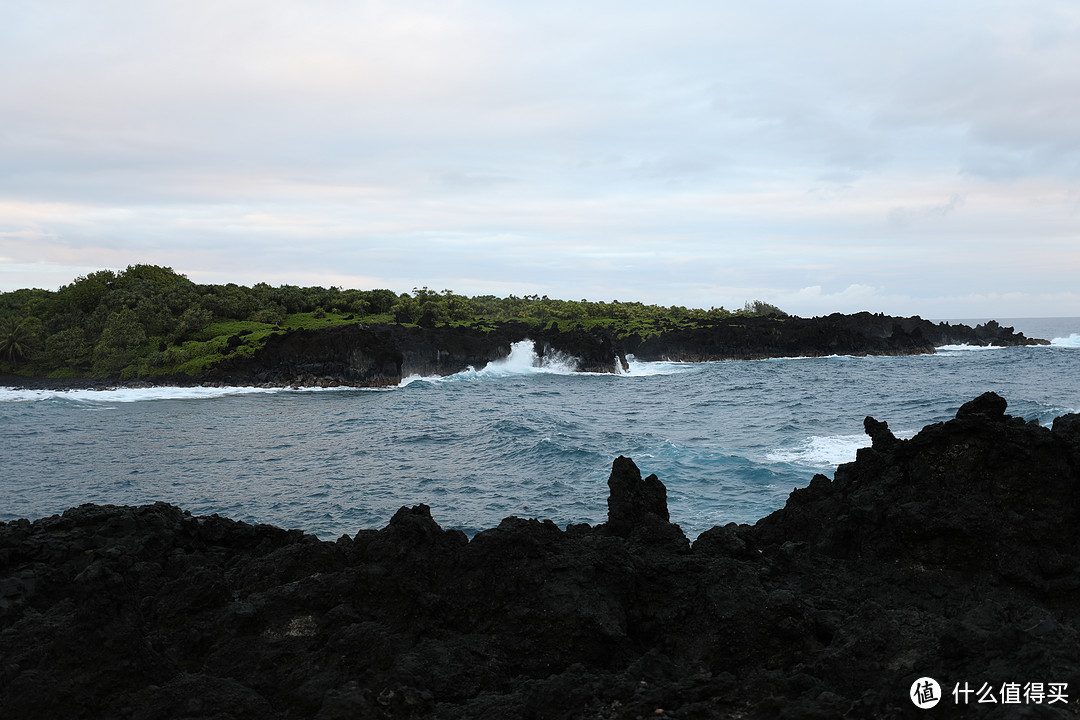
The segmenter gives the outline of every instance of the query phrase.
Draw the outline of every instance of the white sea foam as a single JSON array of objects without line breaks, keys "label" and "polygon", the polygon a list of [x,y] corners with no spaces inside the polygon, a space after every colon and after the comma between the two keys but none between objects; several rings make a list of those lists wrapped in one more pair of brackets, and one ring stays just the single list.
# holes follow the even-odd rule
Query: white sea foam
[{"label": "white sea foam", "polygon": [[848,359],[864,359],[873,356],[840,355],[832,354],[831,355],[805,356],[789,356],[762,358],[762,362],[782,362],[812,360],[822,360],[843,358]]},{"label": "white sea foam", "polygon": [[135,402],[153,400],[181,400],[204,399],[234,395],[272,393],[284,390],[283,388],[239,387],[189,387],[157,386],[144,388],[128,388],[53,390],[14,388],[0,388],[0,402],[23,402],[59,399],[80,402]]},{"label": "white sea foam", "polygon": [[976,345],[961,344],[957,345],[944,345],[936,348],[939,353],[944,352],[950,353],[971,351],[975,352],[982,351],[1001,350],[1007,348],[1004,346],[998,346],[988,345],[984,346]]},{"label": "white sea foam", "polygon": [[[686,372],[691,368],[691,363],[682,363],[657,361],[647,362],[637,360],[632,354],[627,356],[628,369],[621,371],[620,375],[628,377],[640,377],[676,374]],[[621,366],[616,360],[616,368]]]},{"label": "white sea foam", "polygon": [[1004,346],[997,346],[989,345],[985,346],[961,344],[959,345],[948,345],[938,346],[934,355],[927,356],[931,357],[937,356],[941,357],[957,357],[972,353],[1003,350],[1008,348]]},{"label": "white sea foam", "polygon": [[[769,461],[795,464],[815,468],[834,468],[840,464],[855,461],[858,449],[871,446],[872,442],[866,434],[851,435],[813,436],[806,438],[794,447],[780,448],[768,453],[766,457]],[[909,431],[893,432],[898,439],[909,439],[916,433]]]},{"label": "white sea foam", "polygon": [[[512,344],[510,353],[507,357],[491,362],[479,370],[472,368],[446,377],[413,375],[404,378],[398,387],[403,387],[418,381],[434,383],[473,379],[543,374],[585,376],[590,375],[612,377],[612,373],[596,372],[582,372],[577,370],[579,362],[576,358],[556,351],[549,351],[542,358],[536,354],[533,341],[527,339]],[[639,377],[675,374],[688,371],[690,363],[642,362],[630,355],[627,359],[629,369],[623,370],[618,358],[613,358],[614,366],[620,371],[613,374],[622,377]]]},{"label": "white sea foam", "polygon": [[1067,337],[1059,337],[1053,338],[1050,342],[1051,346],[1055,347],[1080,348],[1080,334],[1073,333]]},{"label": "white sea foam", "polygon": [[491,362],[479,370],[471,367],[461,372],[446,376],[431,376],[411,375],[404,378],[398,387],[404,387],[418,381],[433,383],[450,382],[466,379],[471,379],[539,374],[549,374],[566,375],[575,374],[577,362],[574,358],[557,352],[549,352],[542,358],[537,355],[533,341],[527,339],[512,344],[510,354],[506,357]]},{"label": "white sea foam", "polygon": [[837,465],[855,460],[857,449],[870,445],[870,439],[864,434],[857,435],[815,436],[807,438],[795,447],[778,449],[767,454],[767,459],[772,462],[781,462],[810,467],[825,468],[835,468]]},{"label": "white sea foam", "polygon": [[558,352],[548,352],[542,359],[536,354],[533,341],[527,339],[512,344],[510,354],[505,358],[491,362],[475,374],[479,376],[500,376],[545,373],[549,374],[568,375],[576,372],[577,362],[574,358]]},{"label": "white sea foam", "polygon": [[434,382],[444,380],[444,378],[437,376],[424,376],[416,374],[412,374],[403,378],[397,387],[405,387],[415,382],[421,381]]}]

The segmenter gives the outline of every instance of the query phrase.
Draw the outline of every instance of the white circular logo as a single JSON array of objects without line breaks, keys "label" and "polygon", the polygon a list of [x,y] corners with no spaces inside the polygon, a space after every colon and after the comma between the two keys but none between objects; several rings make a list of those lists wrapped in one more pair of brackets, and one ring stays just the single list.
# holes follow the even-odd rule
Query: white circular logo
[{"label": "white circular logo", "polygon": [[937,681],[930,677],[921,677],[912,684],[910,692],[910,697],[915,706],[921,709],[928,709],[937,705],[941,698],[941,690]]}]

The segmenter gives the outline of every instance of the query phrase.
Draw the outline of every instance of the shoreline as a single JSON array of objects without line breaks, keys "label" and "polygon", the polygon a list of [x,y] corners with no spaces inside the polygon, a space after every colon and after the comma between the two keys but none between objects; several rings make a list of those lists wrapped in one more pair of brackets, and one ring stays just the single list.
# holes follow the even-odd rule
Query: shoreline
[{"label": "shoreline", "polygon": [[[993,321],[974,327],[931,322],[917,317],[902,318],[862,313],[811,318],[738,317],[697,321],[687,327],[668,327],[643,336],[635,332],[620,336],[604,325],[560,328],[556,322],[545,328],[512,322],[476,327],[345,324],[313,330],[291,330],[267,337],[263,344],[226,358],[196,375],[167,374],[130,379],[84,377],[58,380],[9,374],[0,374],[0,383],[40,389],[212,385],[263,386],[332,386],[379,387],[394,386],[410,375],[446,376],[508,358],[518,345],[530,343],[539,362],[551,358],[569,362],[575,371],[619,374],[629,370],[628,355],[640,361],[696,362],[722,360],[746,360],[839,355],[905,355],[934,353],[937,346],[968,344],[984,346],[1047,345],[1050,341],[1029,338]],[[229,347],[246,348],[244,335],[229,337]]]},{"label": "shoreline", "polygon": [[[356,385],[343,383],[335,378],[300,378],[295,382],[265,382],[231,383],[191,377],[189,381],[171,374],[166,382],[157,382],[152,377],[127,380],[89,377],[65,378],[30,377],[0,371],[0,389],[23,390],[37,390],[61,392],[86,390],[103,392],[124,389],[189,388],[237,388],[278,389],[342,389],[387,390],[405,386],[418,380],[447,378],[470,371],[466,369],[446,375],[437,374],[421,375],[413,374],[403,377],[400,385]],[[680,359],[664,358],[653,360],[627,360],[644,364],[696,365],[704,363],[785,361],[872,357],[901,357],[936,354],[932,352],[898,352],[815,355],[759,355],[714,359]],[[574,375],[631,376],[631,372],[599,372],[591,370],[577,370]],[[1013,346],[958,346],[946,345],[934,349],[973,348],[992,350],[1003,350]],[[471,370],[480,373],[485,367]]]},{"label": "shoreline", "polygon": [[[431,329],[396,326],[351,328],[353,337],[339,338],[350,333],[350,327],[290,331],[244,363],[226,362],[193,376],[165,375],[129,379],[85,377],[51,378],[0,371],[0,388],[61,391],[160,388],[335,388],[392,388],[410,377],[447,377],[472,368],[479,370],[510,355],[517,343],[532,342],[537,363],[552,355],[573,366],[577,372],[623,375],[630,369],[629,355],[641,363],[693,363],[831,357],[931,355],[941,348],[970,347],[1002,349],[1022,345],[1049,345],[1051,341],[1027,337],[995,324],[990,328],[940,324],[949,331],[932,344],[922,337],[922,318],[878,317],[861,313],[877,322],[900,320],[917,324],[916,331],[906,331],[897,323],[886,343],[878,333],[845,339],[841,348],[836,337],[802,342],[802,352],[793,353],[791,344],[757,349],[745,336],[746,326],[738,325],[738,338],[729,338],[731,322],[646,340],[633,337],[617,341],[602,326],[589,332],[549,330],[526,331],[516,327],[518,336],[502,331],[493,344],[485,337],[482,348],[468,347],[477,340],[474,330],[441,328],[434,336]],[[850,321],[866,317],[836,315],[811,321]]]}]

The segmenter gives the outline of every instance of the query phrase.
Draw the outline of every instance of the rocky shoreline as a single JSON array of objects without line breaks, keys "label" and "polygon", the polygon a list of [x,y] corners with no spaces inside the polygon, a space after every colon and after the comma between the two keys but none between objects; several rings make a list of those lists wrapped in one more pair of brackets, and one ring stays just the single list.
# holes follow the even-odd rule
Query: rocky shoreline
[{"label": "rocky shoreline", "polygon": [[[294,330],[270,336],[264,346],[254,349],[250,355],[226,360],[200,375],[170,375],[130,381],[83,378],[56,380],[0,374],[0,385],[44,389],[61,389],[159,385],[316,386],[388,387],[398,385],[408,375],[447,376],[507,358],[516,342],[531,341],[539,360],[554,357],[572,364],[577,371],[611,373],[626,371],[630,356],[643,361],[678,361],[689,362],[839,355],[904,355],[934,353],[936,347],[955,344],[1007,346],[1049,344],[1046,340],[1028,338],[993,321],[974,327],[931,322],[918,317],[902,318],[864,312],[852,315],[835,314],[811,319],[739,316],[695,321],[692,326],[662,327],[657,334],[618,336],[606,326],[560,328],[557,322],[546,328],[517,322],[494,323],[484,327],[376,325],[352,324],[313,330]],[[232,348],[244,345],[246,336],[237,334],[228,340]]]},{"label": "rocky shoreline", "polygon": [[50,518],[0,524],[0,708],[18,718],[683,718],[897,718],[923,716],[909,697],[914,682],[927,675],[940,682],[942,699],[934,712],[947,717],[1076,717],[1080,702],[1080,414],[1059,417],[1050,429],[1007,415],[1005,400],[989,392],[962,406],[953,420],[928,426],[910,440],[896,439],[883,421],[865,419],[869,445],[830,479],[820,475],[792,493],[785,507],[754,524],[713,527],[691,544],[668,515],[664,485],[624,457],[612,464],[608,521],[594,527],[512,517],[472,538],[440,527],[424,505],[401,508],[386,527],[327,542],[296,531],[190,514],[164,503],[140,507],[82,506]]}]

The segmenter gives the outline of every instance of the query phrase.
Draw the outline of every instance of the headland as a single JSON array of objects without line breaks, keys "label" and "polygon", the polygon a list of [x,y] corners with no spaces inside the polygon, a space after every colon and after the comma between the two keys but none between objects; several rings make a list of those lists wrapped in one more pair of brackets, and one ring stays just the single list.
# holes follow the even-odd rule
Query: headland
[{"label": "headland", "polygon": [[54,378],[0,373],[0,385],[42,388],[73,388],[154,385],[319,386],[394,387],[408,376],[447,376],[507,358],[516,343],[529,342],[539,362],[556,358],[580,372],[619,373],[628,368],[628,360],[690,362],[840,355],[905,355],[933,353],[937,347],[948,345],[1012,346],[1049,344],[1046,340],[1028,338],[993,321],[974,326],[865,313],[808,318],[740,315],[653,324],[644,332],[604,325],[582,326],[554,321],[545,325],[514,321],[469,325],[429,325],[355,322],[324,327],[283,330],[251,340],[254,334],[237,333],[222,340],[231,353],[192,373],[160,373],[131,378],[105,376]]}]

